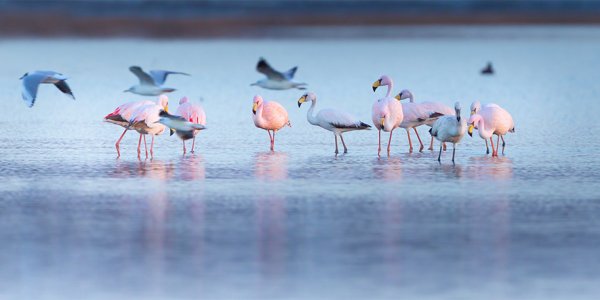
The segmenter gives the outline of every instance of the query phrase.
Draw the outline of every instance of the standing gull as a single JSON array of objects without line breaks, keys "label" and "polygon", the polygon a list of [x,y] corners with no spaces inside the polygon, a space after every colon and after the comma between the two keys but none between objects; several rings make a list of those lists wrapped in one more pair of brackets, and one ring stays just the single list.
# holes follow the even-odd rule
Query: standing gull
[{"label": "standing gull", "polygon": [[401,102],[390,96],[393,85],[392,79],[386,75],[382,75],[378,80],[373,83],[372,86],[374,93],[379,86],[388,86],[387,92],[385,97],[375,101],[372,107],[372,119],[375,126],[378,130],[378,155],[380,155],[381,147],[381,130],[390,133],[387,150],[388,157],[390,153],[392,135],[394,129],[399,127],[403,120],[404,116]]},{"label": "standing gull", "polygon": [[455,154],[455,150],[456,144],[460,142],[465,133],[466,129],[466,123],[464,119],[460,115],[461,110],[461,106],[459,102],[455,102],[455,116],[444,116],[439,118],[433,125],[429,132],[433,136],[441,142],[440,147],[438,158],[438,161],[441,162],[442,143],[447,142],[453,143],[453,147],[452,162],[454,163]]},{"label": "standing gull", "polygon": [[347,148],[343,138],[342,133],[349,131],[371,129],[370,125],[364,123],[352,115],[346,112],[334,109],[323,109],[318,112],[316,116],[314,114],[313,115],[317,100],[315,94],[310,92],[303,95],[298,101],[298,108],[303,103],[307,101],[311,101],[311,105],[307,113],[307,119],[310,124],[321,127],[334,133],[336,149],[335,147],[335,154],[338,154],[338,144],[337,140],[339,135],[344,148],[344,153],[347,153]]},{"label": "standing gull", "polygon": [[[279,103],[272,101],[264,101],[262,97],[258,95],[256,95],[253,100],[253,106],[252,110],[254,123],[257,128],[265,129],[268,133],[270,138],[270,150],[274,152],[275,133],[286,125],[291,127],[289,120],[287,111]],[[273,131],[272,137],[270,131]]]},{"label": "standing gull", "polygon": [[38,87],[41,84],[54,84],[60,91],[74,99],[75,98],[70,88],[65,81],[67,77],[60,73],[52,71],[38,71],[40,70],[26,73],[19,79],[22,80],[22,97],[29,107],[33,107],[36,100]]},{"label": "standing gull", "polygon": [[298,67],[296,66],[285,72],[280,72],[274,69],[269,65],[265,59],[261,57],[258,62],[256,68],[257,71],[267,76],[267,78],[259,80],[255,83],[251,84],[251,86],[259,86],[266,89],[279,90],[284,90],[294,88],[296,88],[300,90],[304,90],[306,83],[301,83],[293,82],[292,80]]},{"label": "standing gull", "polygon": [[164,87],[162,86],[165,82],[168,75],[172,74],[176,74],[190,76],[189,74],[181,72],[168,71],[164,70],[151,70],[149,74],[143,71],[141,67],[137,66],[132,66],[128,69],[139,79],[140,83],[131,87],[123,92],[130,92],[141,95],[148,96],[157,96],[162,94],[169,93],[175,91],[175,88]]},{"label": "standing gull", "polygon": [[[172,115],[162,110],[159,114],[160,120],[159,118],[158,122],[172,129],[170,134],[173,135],[173,128],[178,136],[182,139],[183,145],[183,153],[186,154],[185,141],[194,138],[198,131],[206,129],[204,125],[194,122],[192,122],[183,117],[179,116]],[[193,147],[191,152],[193,153]]]}]

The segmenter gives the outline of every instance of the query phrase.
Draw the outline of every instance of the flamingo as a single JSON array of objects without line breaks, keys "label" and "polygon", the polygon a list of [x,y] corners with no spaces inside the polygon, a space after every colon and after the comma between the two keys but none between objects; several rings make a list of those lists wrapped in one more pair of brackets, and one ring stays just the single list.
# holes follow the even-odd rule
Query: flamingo
[{"label": "flamingo", "polygon": [[[180,99],[179,104],[180,104],[176,112],[176,115],[180,116],[191,123],[198,124],[205,126],[206,124],[206,116],[203,108],[199,105],[188,102],[188,97],[184,97]],[[192,148],[191,153],[194,153],[195,141],[195,136],[201,131],[196,129],[190,132],[180,130],[176,131],[177,135],[182,139],[183,147],[183,153],[186,154],[185,140],[189,139],[193,139],[192,144]]]},{"label": "flamingo", "polygon": [[347,148],[343,139],[342,133],[349,131],[371,129],[370,125],[364,123],[349,113],[343,111],[332,109],[323,109],[318,112],[316,116],[314,114],[313,115],[317,100],[315,93],[310,92],[303,95],[298,101],[298,107],[301,107],[302,103],[310,101],[311,105],[307,113],[307,119],[310,124],[317,126],[334,133],[336,149],[335,147],[335,154],[338,154],[338,144],[337,139],[339,135],[344,148],[344,153],[347,153]]},{"label": "flamingo", "polygon": [[[163,106],[159,104],[152,103],[152,104],[143,105],[137,108],[131,115],[129,122],[129,127],[134,129],[141,134],[145,135],[148,134],[152,135],[152,138],[150,150],[151,157],[153,157],[153,149],[154,137],[161,134],[166,130],[166,126],[158,122],[160,119],[160,112],[164,111],[168,113],[168,106]],[[161,95],[160,104],[164,101],[168,101],[168,99],[165,95]],[[140,148],[141,138],[138,147],[138,157],[140,157]]]},{"label": "flamingo", "polygon": [[[272,101],[264,101],[260,95],[256,95],[253,99],[253,106],[252,110],[253,114],[253,120],[256,127],[264,129],[268,132],[270,139],[270,150],[274,152],[275,133],[286,125],[291,127],[288,117],[287,111],[279,103]],[[271,137],[271,131],[273,131],[273,135]]]},{"label": "flamingo", "polygon": [[[429,132],[433,136],[442,143],[447,142],[453,143],[453,150],[452,161],[454,164],[456,144],[460,142],[465,133],[466,129],[466,122],[462,119],[460,114],[461,110],[461,106],[459,102],[455,102],[455,116],[444,116],[436,120]],[[441,162],[441,153],[443,147],[441,143],[438,157],[438,161]]]},{"label": "flamingo", "polygon": [[[480,137],[486,141],[486,149],[487,147],[487,139],[490,140],[492,151],[492,156],[498,156],[499,139],[502,138],[502,154],[504,154],[505,146],[504,135],[509,132],[515,132],[515,126],[511,115],[507,111],[496,104],[491,103],[487,104],[482,107],[478,101],[476,101],[471,106],[472,110],[472,114],[468,122],[469,124],[468,132],[471,137],[473,130],[476,126]],[[495,149],[492,137],[495,133],[497,136],[497,144]],[[488,149],[486,153],[490,153]]]},{"label": "flamingo", "polygon": [[[142,100],[144,101],[131,102],[123,104],[118,107],[112,112],[104,117],[104,121],[121,126],[125,129],[115,144],[118,155],[117,157],[120,157],[120,143],[124,136],[127,131],[131,129],[129,126],[129,120],[134,111],[136,111],[140,106],[151,105],[155,103],[148,100]],[[166,110],[168,111],[168,97],[160,97],[157,103]],[[142,134],[140,134],[140,139],[139,144],[141,144]],[[138,146],[138,152],[139,150],[139,145]],[[145,142],[145,136],[144,139]]]},{"label": "flamingo", "polygon": [[34,71],[32,72],[26,73],[19,79],[22,80],[22,98],[27,104],[31,108],[34,104],[36,100],[38,88],[40,84],[54,84],[60,91],[69,96],[74,100],[76,100],[70,88],[66,83],[67,77],[60,73],[52,71]]},{"label": "flamingo", "polygon": [[[421,115],[416,117],[417,122],[419,118],[424,119],[422,123],[417,125],[417,126],[413,127],[415,133],[420,143],[420,148],[419,152],[423,150],[424,146],[416,129],[418,126],[425,125],[431,127],[438,118],[443,115],[454,115],[454,109],[440,102],[429,102],[429,101],[417,103],[414,102],[414,96],[410,91],[405,89],[400,92],[395,98],[400,101],[405,99],[409,99],[410,103],[416,103],[420,108],[415,110],[429,112],[429,115],[425,114]],[[428,150],[433,150],[434,137],[432,136]],[[405,119],[408,118],[409,114],[404,107],[405,107],[406,103],[403,103],[403,108],[405,115]],[[409,142],[411,145],[410,133],[407,131]],[[444,142],[443,147],[445,151],[446,147]],[[415,119],[413,116],[409,119]],[[437,113],[437,114],[433,116],[431,115]],[[412,145],[411,150],[412,152]]]},{"label": "flamingo", "polygon": [[374,93],[379,86],[388,86],[387,92],[385,97],[375,101],[372,107],[372,120],[375,126],[378,130],[378,139],[379,143],[378,150],[378,155],[380,155],[381,147],[381,131],[390,132],[387,151],[389,157],[392,135],[394,129],[400,126],[404,117],[401,102],[390,96],[393,85],[393,81],[388,75],[382,75],[378,80],[373,83],[372,86]]}]

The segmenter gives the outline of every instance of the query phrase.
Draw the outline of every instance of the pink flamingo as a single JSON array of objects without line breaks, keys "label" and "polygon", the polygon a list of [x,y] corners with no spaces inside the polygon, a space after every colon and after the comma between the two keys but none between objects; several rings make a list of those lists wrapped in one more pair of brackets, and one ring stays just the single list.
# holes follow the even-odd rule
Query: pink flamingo
[{"label": "pink flamingo", "polygon": [[[168,113],[168,105],[163,105],[164,103],[168,103],[168,99],[166,95],[161,95],[159,100],[160,104],[151,103],[151,104],[141,106],[132,113],[129,122],[129,127],[134,129],[143,135],[150,134],[152,135],[152,140],[150,150],[151,155],[153,158],[153,150],[154,136],[162,134],[165,130],[166,126],[157,122],[161,119],[159,115],[162,110]],[[140,157],[140,149],[141,137],[138,146],[138,157]]]},{"label": "pink flamingo", "polygon": [[[205,126],[206,124],[206,117],[205,113],[203,109],[200,105],[193,104],[189,102],[187,96],[180,99],[178,108],[176,114],[184,118],[188,121],[192,123],[199,124]],[[177,131],[177,135],[182,139],[183,147],[183,152],[185,155],[186,151],[185,140],[190,138],[187,133]],[[199,130],[192,130],[193,134],[191,138],[193,138],[192,147],[191,153],[194,153],[195,139],[196,135],[201,131]]]},{"label": "pink flamingo", "polygon": [[373,105],[372,110],[372,119],[375,126],[378,130],[379,143],[378,150],[378,155],[380,155],[381,147],[381,130],[390,133],[387,150],[388,156],[390,153],[390,149],[393,130],[399,127],[403,120],[404,116],[401,103],[393,97],[391,97],[391,91],[393,87],[393,81],[388,75],[382,75],[378,80],[373,83],[372,86],[374,93],[379,86],[388,86],[387,92],[385,97],[377,100]]},{"label": "pink flamingo", "polygon": [[[256,127],[267,130],[270,138],[270,150],[274,152],[275,133],[286,125],[291,127],[288,117],[287,111],[279,103],[272,101],[264,101],[262,97],[258,95],[256,95],[253,100],[253,106],[252,110],[253,114],[253,120]],[[273,135],[271,137],[271,131],[273,131]]]},{"label": "pink flamingo", "polygon": [[[514,122],[510,113],[498,105],[493,103],[488,104],[481,107],[480,103],[477,101],[471,105],[471,116],[468,122],[468,134],[472,137],[473,129],[477,128],[480,137],[486,141],[486,148],[487,146],[487,139],[490,140],[492,151],[492,157],[498,156],[499,141],[502,137],[503,145],[502,153],[504,154],[505,144],[503,135],[504,137],[508,132],[515,133],[515,127]],[[496,148],[494,148],[492,137],[495,133],[497,136]]]},{"label": "pink flamingo", "polygon": [[[120,157],[120,143],[124,136],[127,130],[133,129],[129,127],[129,120],[131,117],[132,113],[142,106],[155,104],[154,102],[147,100],[142,100],[144,101],[129,102],[121,105],[115,109],[115,110],[104,117],[104,121],[121,126],[125,129],[115,144],[118,155],[117,157]],[[168,110],[168,98],[161,98],[158,100],[158,104]],[[140,150],[141,139],[144,135],[140,134],[140,139],[138,145],[138,154]],[[145,141],[145,135],[144,137],[144,143]]]}]

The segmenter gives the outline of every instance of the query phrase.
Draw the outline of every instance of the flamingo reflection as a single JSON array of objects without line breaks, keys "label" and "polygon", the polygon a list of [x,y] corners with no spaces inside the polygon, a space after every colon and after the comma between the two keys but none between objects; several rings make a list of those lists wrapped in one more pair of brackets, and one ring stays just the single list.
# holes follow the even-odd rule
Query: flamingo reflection
[{"label": "flamingo reflection", "polygon": [[286,153],[278,152],[264,152],[255,154],[255,174],[256,178],[269,181],[278,181],[287,179],[288,175],[287,168],[287,162],[288,158]]}]

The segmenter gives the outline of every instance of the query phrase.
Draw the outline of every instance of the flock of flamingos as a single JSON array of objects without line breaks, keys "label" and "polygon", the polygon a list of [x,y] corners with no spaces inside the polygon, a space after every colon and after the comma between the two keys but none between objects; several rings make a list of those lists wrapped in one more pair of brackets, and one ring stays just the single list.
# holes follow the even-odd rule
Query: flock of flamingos
[{"label": "flock of flamingos", "polygon": [[[486,143],[486,150],[489,155],[488,139],[491,146],[493,156],[498,156],[499,145],[502,138],[502,155],[505,148],[504,134],[516,131],[511,114],[498,105],[491,103],[482,106],[478,100],[470,105],[471,115],[467,122],[461,115],[461,104],[456,102],[453,109],[440,102],[414,102],[414,98],[410,91],[404,90],[392,98],[393,81],[389,76],[383,75],[371,85],[374,92],[381,86],[387,86],[386,96],[376,100],[372,107],[372,123],[378,131],[378,155],[381,155],[381,131],[389,132],[387,154],[390,154],[392,134],[396,128],[406,129],[411,153],[413,148],[410,132],[412,128],[419,141],[421,152],[424,146],[416,128],[425,124],[430,127],[431,140],[429,150],[433,150],[433,138],[441,142],[437,160],[441,162],[441,153],[446,147],[445,143],[453,143],[452,161],[454,164],[456,145],[461,141],[466,131],[471,137],[475,128],[479,135]],[[194,151],[196,134],[206,128],[206,114],[201,106],[191,102],[185,97],[179,101],[179,106],[175,114],[169,114],[168,99],[164,94],[176,90],[163,86],[169,74],[189,75],[185,73],[161,70],[153,70],[147,73],[137,66],[131,66],[130,71],[136,75],[141,82],[124,91],[149,96],[160,96],[157,103],[149,100],[125,103],[104,117],[105,121],[125,128],[115,145],[118,157],[120,155],[120,142],[128,130],[135,130],[140,134],[137,149],[138,157],[141,157],[141,144],[143,139],[147,158],[146,135],[151,135],[150,155],[153,156],[154,136],[162,134],[167,130],[181,138],[183,143],[183,154],[187,151],[185,141],[192,139],[192,154]],[[311,102],[307,115],[307,121],[311,124],[333,132],[335,140],[335,154],[339,154],[338,145],[338,136],[346,154],[348,150],[343,138],[343,133],[356,130],[369,130],[370,126],[349,113],[335,109],[323,109],[314,114],[317,98],[314,93],[308,92],[301,96],[297,102],[299,107],[306,102]],[[266,101],[257,94],[253,99],[252,116],[255,126],[268,132],[270,139],[270,150],[274,151],[276,132],[287,126],[291,126],[287,112],[282,105],[274,101]],[[31,108],[35,102],[38,85],[44,83],[54,84],[60,91],[74,98],[64,75],[51,71],[36,71],[22,76],[22,97]],[[293,81],[297,66],[285,72],[276,71],[262,57],[257,64],[257,71],[267,76],[253,84],[267,89],[280,90],[295,88],[304,91],[306,84]],[[493,135],[498,136],[494,147]]]}]

